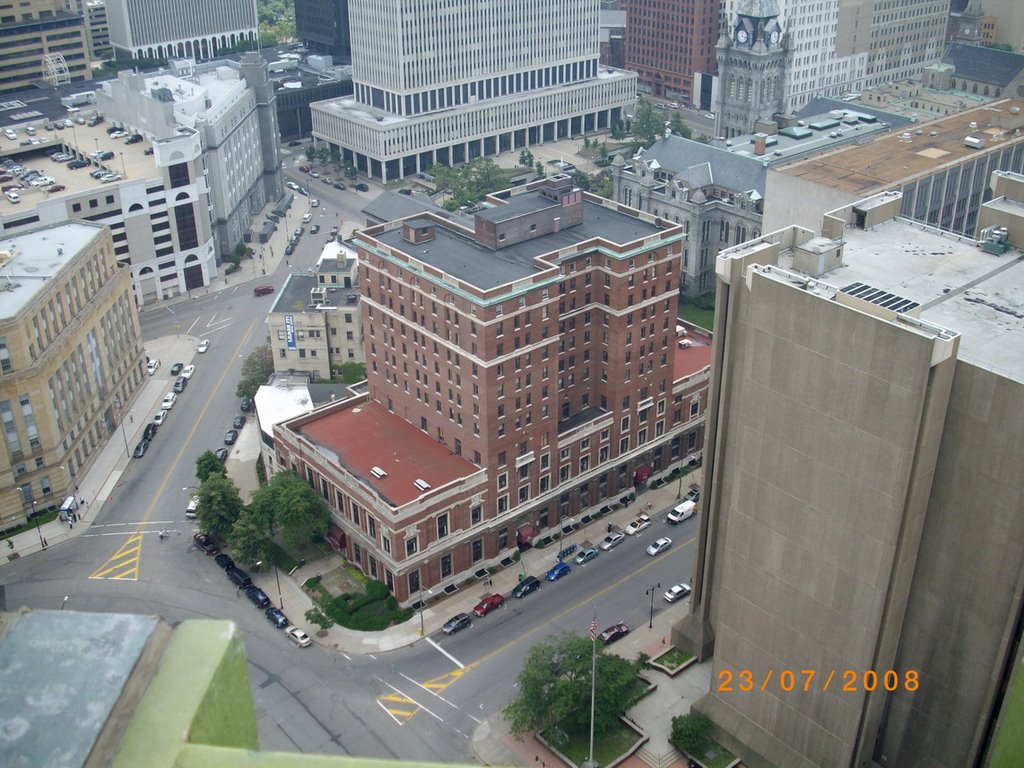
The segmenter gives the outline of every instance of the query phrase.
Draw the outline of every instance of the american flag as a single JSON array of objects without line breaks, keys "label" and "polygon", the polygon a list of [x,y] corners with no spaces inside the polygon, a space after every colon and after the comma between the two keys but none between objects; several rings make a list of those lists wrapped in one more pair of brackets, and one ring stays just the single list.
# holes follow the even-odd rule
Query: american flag
[{"label": "american flag", "polygon": [[592,641],[596,640],[597,630],[596,613],[590,625],[590,636]]}]

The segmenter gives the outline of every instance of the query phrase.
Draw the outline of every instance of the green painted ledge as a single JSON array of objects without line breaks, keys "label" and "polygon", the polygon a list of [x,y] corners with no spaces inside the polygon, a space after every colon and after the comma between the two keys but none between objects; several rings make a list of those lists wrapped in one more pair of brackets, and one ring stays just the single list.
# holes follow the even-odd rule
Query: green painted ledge
[{"label": "green painted ledge", "polygon": [[232,622],[212,620],[185,621],[176,628],[156,671],[133,715],[111,765],[115,768],[171,768],[186,745],[205,745],[259,751],[258,734],[252,701],[242,637],[237,627]]}]

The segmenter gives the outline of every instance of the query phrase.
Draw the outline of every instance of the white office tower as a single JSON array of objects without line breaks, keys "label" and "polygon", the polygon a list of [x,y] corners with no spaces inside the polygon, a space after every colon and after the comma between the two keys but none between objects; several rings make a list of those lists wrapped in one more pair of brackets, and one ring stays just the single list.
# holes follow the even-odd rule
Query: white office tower
[{"label": "white office tower", "polygon": [[785,105],[787,113],[797,111],[816,96],[838,96],[872,86],[912,78],[920,78],[923,67],[938,62],[942,56],[950,5],[948,0],[769,0],[723,0],[723,35],[730,38],[738,15],[773,15],[753,10],[770,4],[775,7],[786,44],[793,56],[785,81]]},{"label": "white office tower", "polygon": [[208,59],[225,53],[243,41],[259,42],[256,0],[121,0],[106,0],[110,42],[118,55],[136,58],[160,58],[185,57],[197,59]]},{"label": "white office tower", "polygon": [[313,136],[334,146],[362,173],[387,181],[426,171],[433,163],[454,164],[605,129],[623,120],[626,108],[636,97],[636,74],[599,65],[599,0],[513,0],[501,3],[483,3],[478,0],[349,0],[354,96],[313,104]]}]

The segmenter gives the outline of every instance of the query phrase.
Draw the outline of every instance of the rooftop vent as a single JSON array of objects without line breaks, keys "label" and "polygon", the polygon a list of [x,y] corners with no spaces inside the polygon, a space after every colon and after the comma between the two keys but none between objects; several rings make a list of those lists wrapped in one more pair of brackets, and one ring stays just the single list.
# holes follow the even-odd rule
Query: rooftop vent
[{"label": "rooftop vent", "polygon": [[373,466],[371,469],[371,473],[376,479],[381,479],[387,476],[387,473],[381,468],[377,466]]},{"label": "rooftop vent", "polygon": [[419,491],[424,492],[430,489],[431,487],[429,483],[422,479],[418,479],[414,481],[414,485]]}]

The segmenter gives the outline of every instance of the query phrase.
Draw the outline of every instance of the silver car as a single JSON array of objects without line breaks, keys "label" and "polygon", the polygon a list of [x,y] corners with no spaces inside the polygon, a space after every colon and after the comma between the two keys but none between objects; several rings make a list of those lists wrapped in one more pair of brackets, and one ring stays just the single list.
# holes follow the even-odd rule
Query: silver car
[{"label": "silver car", "polygon": [[608,551],[622,542],[625,538],[625,534],[618,531],[613,531],[608,534],[601,542],[599,546],[601,550]]}]

